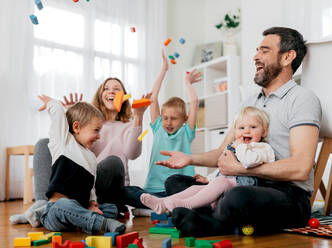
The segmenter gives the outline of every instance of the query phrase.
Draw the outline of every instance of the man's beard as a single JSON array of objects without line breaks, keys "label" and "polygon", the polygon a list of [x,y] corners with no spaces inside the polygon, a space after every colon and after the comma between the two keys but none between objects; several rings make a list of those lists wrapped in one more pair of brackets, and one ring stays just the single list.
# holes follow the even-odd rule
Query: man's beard
[{"label": "man's beard", "polygon": [[274,64],[267,66],[262,69],[263,71],[261,75],[255,75],[255,76],[254,80],[256,84],[264,88],[266,88],[272,80],[276,78],[282,70],[282,68],[280,64],[280,58],[278,58],[277,62]]}]

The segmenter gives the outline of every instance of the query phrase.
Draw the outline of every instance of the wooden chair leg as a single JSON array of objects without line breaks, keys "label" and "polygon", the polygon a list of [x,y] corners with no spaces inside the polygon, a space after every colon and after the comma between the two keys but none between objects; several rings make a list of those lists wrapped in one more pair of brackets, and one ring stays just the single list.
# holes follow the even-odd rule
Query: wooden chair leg
[{"label": "wooden chair leg", "polygon": [[10,170],[10,156],[7,148],[6,153],[6,167],[5,184],[5,199],[8,200],[9,200],[9,192],[10,188],[9,190]]},{"label": "wooden chair leg", "polygon": [[[320,186],[322,182],[322,179],[325,169],[329,156],[329,155],[332,151],[332,138],[329,138],[325,137],[323,141],[320,153],[318,158],[317,163],[315,170],[314,177],[314,190],[313,194],[311,198],[311,207],[313,204],[314,200],[315,200],[318,189]],[[325,195],[324,199],[326,197]]]}]

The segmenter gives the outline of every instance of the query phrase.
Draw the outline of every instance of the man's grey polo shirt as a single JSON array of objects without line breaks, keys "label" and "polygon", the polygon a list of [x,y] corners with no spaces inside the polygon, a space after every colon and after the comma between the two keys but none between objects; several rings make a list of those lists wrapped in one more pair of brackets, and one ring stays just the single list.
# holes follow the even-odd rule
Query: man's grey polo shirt
[{"label": "man's grey polo shirt", "polygon": [[[317,96],[311,91],[296,84],[294,80],[290,80],[267,97],[264,95],[263,91],[248,98],[243,104],[243,106],[254,106],[267,112],[270,118],[270,125],[267,140],[274,150],[276,156],[276,160],[278,160],[290,157],[289,144],[289,134],[291,128],[302,125],[311,125],[320,128],[320,124],[322,117],[322,112],[320,102]],[[312,169],[309,179],[304,182],[294,181],[293,183],[305,190],[312,192],[313,190],[313,171]]]}]

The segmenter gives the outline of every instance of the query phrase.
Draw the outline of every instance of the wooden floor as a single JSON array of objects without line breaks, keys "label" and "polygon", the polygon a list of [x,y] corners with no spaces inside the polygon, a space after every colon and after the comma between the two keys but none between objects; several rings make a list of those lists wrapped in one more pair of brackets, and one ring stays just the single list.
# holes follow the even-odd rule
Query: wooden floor
[{"label": "wooden floor", "polygon": [[[273,248],[288,247],[295,247],[302,248],[313,247],[317,248],[332,247],[332,240],[293,234],[280,233],[278,234],[263,236],[251,236],[235,235],[201,238],[199,239],[214,240],[222,240],[226,239],[230,240],[235,248],[246,247],[265,248],[269,247]],[[25,237],[28,232],[42,231],[47,232],[45,228],[33,228],[28,224],[11,225],[9,221],[10,214],[11,215],[23,212],[23,201],[12,201],[10,202],[0,202],[0,248],[13,247],[13,241],[15,237]],[[162,241],[169,237],[169,235],[163,235],[149,234],[148,228],[152,226],[151,222],[148,217],[131,217],[126,223],[127,227],[126,232],[138,231],[140,238],[143,238],[143,244],[145,248],[153,248],[162,247]],[[68,232],[64,233],[64,240],[79,241],[86,238],[87,234],[78,232]],[[172,246],[184,246],[185,242],[184,238],[172,239]],[[40,246],[41,247],[51,247],[51,244]]]}]

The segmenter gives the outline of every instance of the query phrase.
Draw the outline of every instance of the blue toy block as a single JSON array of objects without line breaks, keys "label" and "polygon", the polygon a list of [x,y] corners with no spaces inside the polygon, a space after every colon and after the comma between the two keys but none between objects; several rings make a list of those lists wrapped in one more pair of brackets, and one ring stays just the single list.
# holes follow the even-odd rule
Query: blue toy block
[{"label": "blue toy block", "polygon": [[181,55],[180,54],[176,52],[174,52],[174,57],[177,58]]},{"label": "blue toy block", "polygon": [[182,38],[178,41],[182,44],[186,43],[184,42],[186,41]]},{"label": "blue toy block", "polygon": [[34,25],[38,25],[38,19],[35,15],[31,14],[33,15],[30,15],[30,19],[31,21]]},{"label": "blue toy block", "polygon": [[42,4],[41,0],[35,0],[35,3],[38,9],[41,10],[43,8],[43,4]]},{"label": "blue toy block", "polygon": [[109,233],[105,233],[104,236],[107,236],[112,237],[112,246],[116,246],[116,238],[119,234],[119,232],[107,232]]},{"label": "blue toy block", "polygon": [[168,223],[156,223],[155,227],[166,228],[170,227]]},{"label": "blue toy block", "polygon": [[172,217],[168,217],[168,226],[171,227],[175,227],[175,226],[172,221]]},{"label": "blue toy block", "polygon": [[171,242],[171,238],[167,238],[169,239],[164,240],[162,244],[162,248],[171,248],[172,246]]},{"label": "blue toy block", "polygon": [[162,214],[158,214],[154,212],[152,212],[151,214],[151,218],[152,222],[154,220],[167,220],[168,218],[167,214],[166,213]]}]

